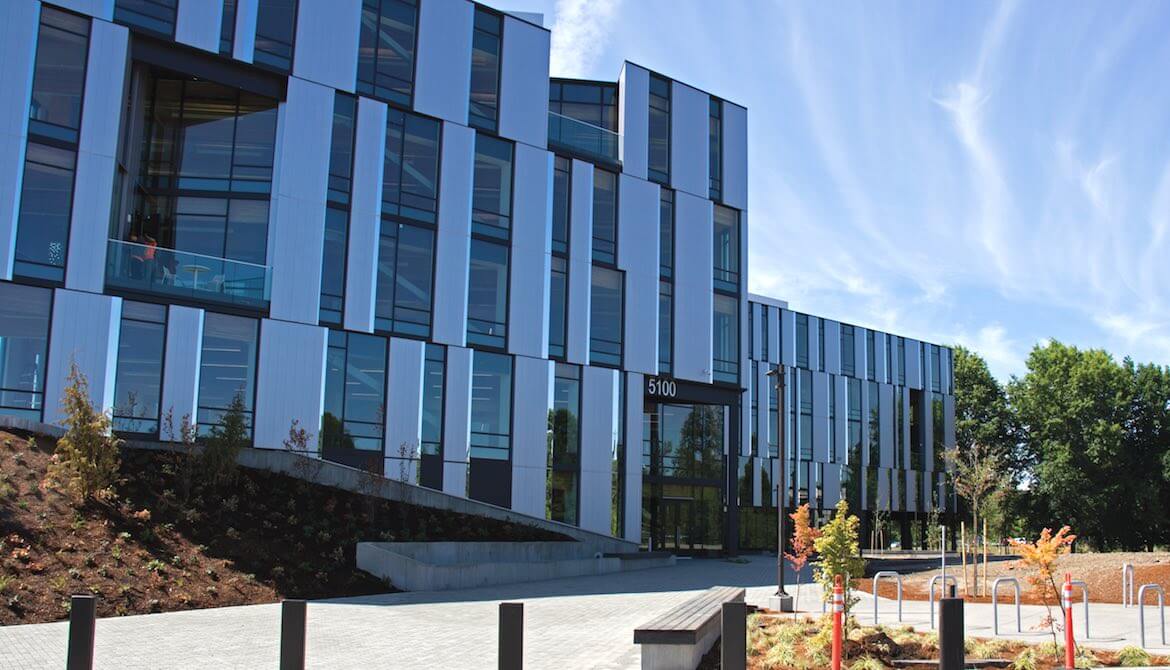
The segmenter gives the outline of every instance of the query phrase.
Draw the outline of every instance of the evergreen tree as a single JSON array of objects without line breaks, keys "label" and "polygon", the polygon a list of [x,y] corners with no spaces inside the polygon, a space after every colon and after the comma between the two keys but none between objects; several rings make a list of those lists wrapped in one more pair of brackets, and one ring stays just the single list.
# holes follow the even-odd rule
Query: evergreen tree
[{"label": "evergreen tree", "polygon": [[96,409],[90,401],[88,381],[75,362],[71,363],[62,400],[63,424],[66,430],[64,435],[58,439],[54,455],[48,470],[48,479],[51,483],[60,484],[82,501],[86,501],[111,490],[116,482],[120,465],[120,440],[113,436],[110,416]]}]

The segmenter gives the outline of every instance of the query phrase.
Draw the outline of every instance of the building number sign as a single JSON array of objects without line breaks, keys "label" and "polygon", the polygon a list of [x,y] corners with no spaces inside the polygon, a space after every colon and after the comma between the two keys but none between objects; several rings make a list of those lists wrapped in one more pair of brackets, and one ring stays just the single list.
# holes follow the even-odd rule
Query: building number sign
[{"label": "building number sign", "polygon": [[647,381],[646,393],[650,396],[670,398],[675,398],[677,395],[677,385],[674,380],[649,377]]}]

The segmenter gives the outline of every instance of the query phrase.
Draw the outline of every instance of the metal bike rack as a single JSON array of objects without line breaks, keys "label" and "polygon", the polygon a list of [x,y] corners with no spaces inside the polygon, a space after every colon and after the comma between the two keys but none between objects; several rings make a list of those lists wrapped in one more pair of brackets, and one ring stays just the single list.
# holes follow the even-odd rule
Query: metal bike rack
[{"label": "metal bike rack", "polygon": [[1134,602],[1134,580],[1135,570],[1132,564],[1127,563],[1122,565],[1122,601],[1123,607],[1127,608],[1132,606]]},{"label": "metal bike rack", "polygon": [[879,571],[873,576],[872,587],[872,591],[874,599],[874,624],[877,625],[878,621],[878,583],[880,578],[885,577],[891,577],[896,580],[897,590],[898,618],[899,623],[903,620],[903,613],[902,609],[903,601],[903,587],[901,575],[895,571]]},{"label": "metal bike rack", "polygon": [[934,596],[936,583],[942,579],[944,590],[946,584],[949,583],[957,589],[957,581],[956,577],[952,575],[939,574],[932,577],[929,584],[930,626],[931,629],[935,628],[935,600]]},{"label": "metal bike rack", "polygon": [[1021,600],[1021,589],[1018,580],[1013,577],[999,577],[993,581],[991,596],[991,602],[993,610],[993,634],[998,636],[998,619],[997,596],[998,587],[1002,583],[1009,583],[1013,585],[1014,589],[1014,601],[1017,617],[1017,633],[1022,633]]},{"label": "metal bike rack", "polygon": [[1089,618],[1089,591],[1087,583],[1082,580],[1074,580],[1070,582],[1072,586],[1079,586],[1082,590],[1082,599],[1084,615],[1084,636],[1086,639],[1090,637]]},{"label": "metal bike rack", "polygon": [[1144,622],[1144,596],[1148,588],[1157,592],[1160,617],[1161,639],[1162,646],[1166,646],[1166,635],[1164,605],[1164,592],[1161,586],[1152,583],[1143,585],[1139,588],[1137,598],[1137,605],[1139,610],[1140,641],[1142,648],[1146,647],[1146,632]]}]

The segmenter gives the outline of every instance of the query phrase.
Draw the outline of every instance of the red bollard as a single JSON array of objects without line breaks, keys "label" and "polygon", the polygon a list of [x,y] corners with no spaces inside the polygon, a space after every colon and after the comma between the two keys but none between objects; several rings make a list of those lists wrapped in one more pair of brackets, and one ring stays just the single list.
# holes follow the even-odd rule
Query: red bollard
[{"label": "red bollard", "polygon": [[832,643],[832,670],[841,670],[842,664],[842,635],[844,604],[844,595],[841,575],[836,575],[833,593],[833,620]]},{"label": "red bollard", "polygon": [[1075,649],[1073,629],[1072,596],[1071,574],[1066,573],[1064,582],[1062,588],[1062,601],[1064,609],[1065,621],[1065,669],[1071,669],[1075,668]]}]

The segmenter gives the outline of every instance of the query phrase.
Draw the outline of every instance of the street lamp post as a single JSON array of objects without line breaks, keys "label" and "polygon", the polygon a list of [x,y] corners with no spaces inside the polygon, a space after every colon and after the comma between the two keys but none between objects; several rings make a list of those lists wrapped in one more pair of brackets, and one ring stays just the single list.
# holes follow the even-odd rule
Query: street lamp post
[{"label": "street lamp post", "polygon": [[776,611],[787,612],[794,611],[793,598],[785,591],[784,554],[785,525],[787,496],[786,480],[787,476],[785,438],[785,367],[783,363],[779,363],[765,374],[769,377],[773,377],[777,391],[778,415],[777,422],[779,462],[776,490],[776,504],[778,520],[777,529],[778,534],[777,547],[777,580],[778,588],[776,594],[769,599],[769,608]]}]

